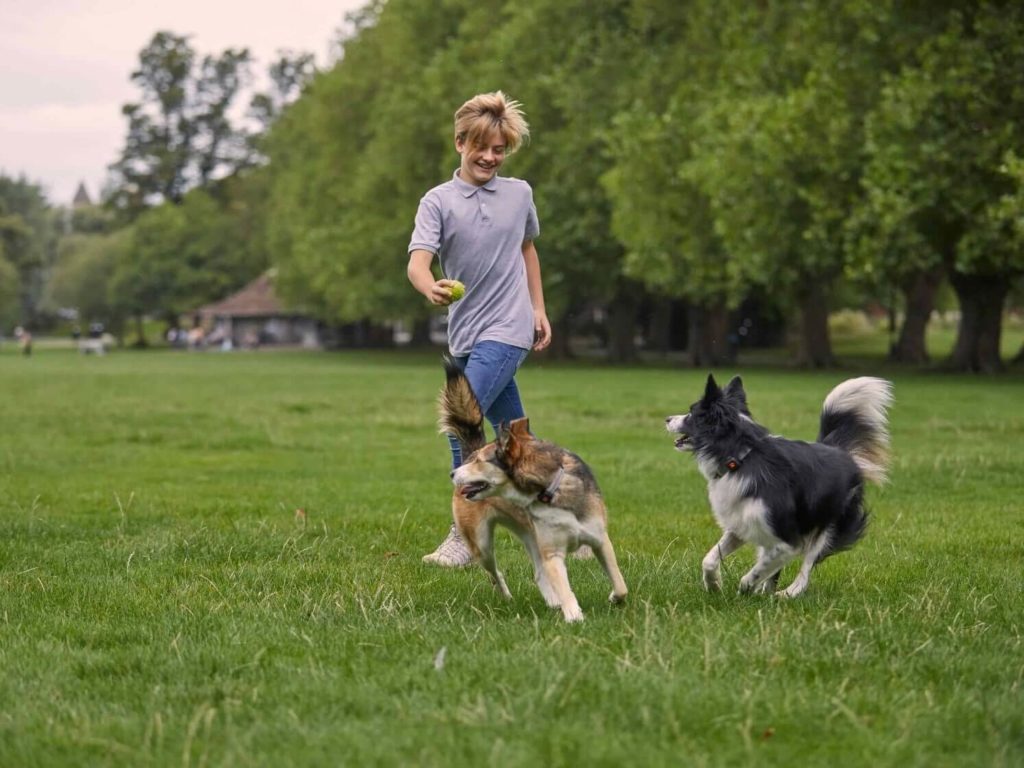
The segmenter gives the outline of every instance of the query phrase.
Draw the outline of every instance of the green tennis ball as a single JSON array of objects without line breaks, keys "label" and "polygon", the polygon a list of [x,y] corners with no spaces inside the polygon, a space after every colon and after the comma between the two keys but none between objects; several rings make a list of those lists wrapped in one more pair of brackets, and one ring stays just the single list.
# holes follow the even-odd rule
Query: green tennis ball
[{"label": "green tennis ball", "polygon": [[465,294],[465,288],[464,284],[458,281],[454,281],[452,285],[449,286],[450,293],[453,301],[456,301],[462,298]]}]

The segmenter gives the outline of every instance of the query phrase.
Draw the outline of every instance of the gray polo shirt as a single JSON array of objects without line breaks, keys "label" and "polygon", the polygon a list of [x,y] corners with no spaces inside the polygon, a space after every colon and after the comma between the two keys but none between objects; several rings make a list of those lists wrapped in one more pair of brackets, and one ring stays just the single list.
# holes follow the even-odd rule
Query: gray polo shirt
[{"label": "gray polo shirt", "polygon": [[522,244],[539,236],[539,224],[530,186],[524,180],[496,176],[480,188],[462,180],[456,173],[451,180],[428,191],[420,201],[409,251],[420,249],[437,254],[445,277],[463,282],[466,287],[465,297],[448,306],[448,340],[451,353],[457,356],[467,356],[477,342],[491,340],[529,350],[534,340],[533,311],[528,289]]}]

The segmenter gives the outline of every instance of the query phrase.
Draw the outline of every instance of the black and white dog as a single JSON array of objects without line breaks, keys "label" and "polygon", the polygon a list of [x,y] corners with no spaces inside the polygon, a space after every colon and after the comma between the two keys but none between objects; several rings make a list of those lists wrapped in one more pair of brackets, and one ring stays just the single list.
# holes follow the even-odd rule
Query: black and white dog
[{"label": "black and white dog", "polygon": [[830,392],[823,405],[817,442],[809,443],[774,436],[752,419],[741,380],[737,376],[722,390],[709,375],[703,398],[692,405],[689,413],[666,418],[666,430],[679,436],[674,443],[678,451],[692,451],[707,482],[710,505],[724,535],[703,559],[703,583],[710,592],[721,589],[720,562],[747,542],[759,548],[756,563],[740,582],[739,592],[774,592],[781,569],[798,555],[804,559],[798,576],[780,595],[794,598],[805,591],[814,565],[833,553],[852,547],[863,535],[868,521],[863,499],[865,481],[884,483],[888,464],[887,410],[893,401],[891,382],[867,376],[844,381]]}]

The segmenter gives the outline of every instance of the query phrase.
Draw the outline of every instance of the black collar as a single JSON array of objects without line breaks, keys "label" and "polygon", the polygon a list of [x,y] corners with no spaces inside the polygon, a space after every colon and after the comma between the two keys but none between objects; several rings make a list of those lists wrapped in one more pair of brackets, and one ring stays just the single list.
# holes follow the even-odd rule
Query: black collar
[{"label": "black collar", "polygon": [[729,473],[737,471],[748,456],[752,452],[752,447],[747,446],[738,454],[734,457],[728,457],[725,461],[722,468],[721,467],[716,477],[720,478]]},{"label": "black collar", "polygon": [[537,500],[545,504],[550,504],[557,492],[564,474],[564,469],[560,467],[554,478],[547,488],[537,494]]}]

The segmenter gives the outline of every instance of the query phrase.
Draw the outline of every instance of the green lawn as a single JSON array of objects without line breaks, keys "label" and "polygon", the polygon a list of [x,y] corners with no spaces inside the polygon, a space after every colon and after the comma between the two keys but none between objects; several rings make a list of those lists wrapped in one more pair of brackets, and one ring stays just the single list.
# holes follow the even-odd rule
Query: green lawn
[{"label": "green lawn", "polygon": [[448,571],[424,567],[419,557],[437,543],[450,520],[447,443],[434,432],[433,398],[442,381],[439,355],[117,352],[100,359],[44,348],[27,360],[8,347],[0,357],[0,766],[653,765],[1011,766],[1024,764],[1024,504],[1024,379],[1019,373],[986,379],[883,369],[811,373],[764,367],[743,371],[753,413],[775,432],[811,440],[826,391],[848,374],[879,372],[895,379],[892,484],[869,494],[874,520],[864,543],[818,567],[805,597],[789,603],[734,594],[751,552],[727,560],[724,594],[707,595],[700,586],[700,559],[718,536],[693,459],[674,452],[662,420],[697,399],[706,372],[659,367],[619,369],[529,362],[519,378],[535,431],[580,453],[596,471],[611,510],[610,529],[631,594],[624,608],[606,604],[608,587],[596,562],[570,562],[570,577],[588,619],[570,626],[544,606],[519,543],[502,534],[497,550],[515,600],[501,602],[481,570]]}]

